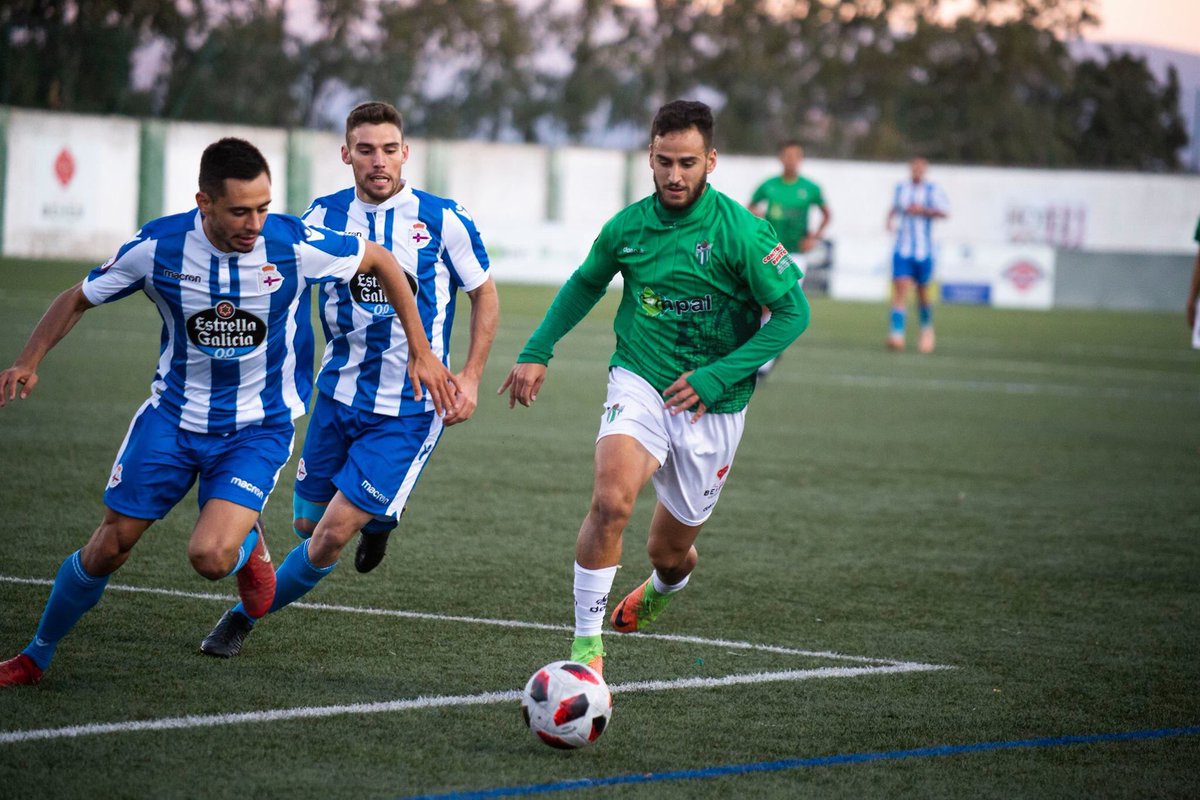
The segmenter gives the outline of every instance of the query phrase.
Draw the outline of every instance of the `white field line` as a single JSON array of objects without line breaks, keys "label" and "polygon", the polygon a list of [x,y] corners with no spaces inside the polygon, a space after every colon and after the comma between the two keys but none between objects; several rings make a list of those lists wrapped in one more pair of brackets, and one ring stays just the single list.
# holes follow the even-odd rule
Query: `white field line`
[{"label": "white field line", "polygon": [[[867,664],[928,669],[941,668],[935,665],[844,654],[827,651],[812,651],[757,643],[683,635],[642,632],[628,635],[630,639],[636,637],[737,649],[741,649],[795,656],[819,658]],[[572,631],[572,625],[556,624],[399,610],[305,602],[295,602],[288,607],[301,609],[414,619],[554,631]],[[106,590],[163,595],[182,598],[217,601],[233,605],[238,599],[228,595],[116,584],[109,584]],[[44,586],[53,586],[53,580],[0,575],[0,582]]]},{"label": "white field line", "polygon": [[[483,692],[473,695],[429,696],[383,702],[295,708],[207,715],[195,715],[113,723],[98,723],[52,728],[0,732],[0,744],[7,744],[117,733],[187,729],[326,717],[354,714],[390,713],[409,710],[448,707],[459,707],[517,702],[521,695],[520,690]],[[700,689],[763,683],[943,670],[952,667],[920,664],[897,664],[884,666],[819,668],[729,675],[717,678],[697,677],[663,681],[644,681],[616,684],[609,687],[614,694],[648,692],[682,689]]]}]

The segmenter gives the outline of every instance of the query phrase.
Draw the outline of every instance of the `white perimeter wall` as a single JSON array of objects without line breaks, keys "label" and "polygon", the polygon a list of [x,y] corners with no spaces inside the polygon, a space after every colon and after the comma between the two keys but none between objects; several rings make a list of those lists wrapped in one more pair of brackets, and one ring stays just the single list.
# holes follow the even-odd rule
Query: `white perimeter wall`
[{"label": "white perimeter wall", "polygon": [[138,172],[140,129],[138,121],[109,117],[84,117],[38,112],[12,112],[7,127],[7,165],[4,185],[3,254],[37,258],[92,258],[102,260],[137,230]]},{"label": "white perimeter wall", "polygon": [[195,209],[200,158],[205,148],[214,141],[226,137],[238,137],[252,142],[263,154],[271,168],[272,186],[271,212],[282,212],[286,211],[287,185],[287,134],[284,130],[228,125],[181,123],[168,126],[165,139],[163,198],[164,215]]},{"label": "white perimeter wall", "polygon": [[[1054,248],[1180,254],[1195,252],[1192,237],[1200,210],[1200,176],[965,167],[932,164],[928,177],[944,186],[951,202],[951,218],[939,223],[940,259],[949,276],[973,281],[1008,272],[1016,261],[1032,262],[1052,282]],[[539,146],[411,139],[405,175],[413,185],[458,199],[477,221],[500,279],[561,282],[584,257],[602,222],[625,205],[627,180],[634,200],[652,191],[646,153],[571,147],[551,151]],[[11,256],[105,259],[138,228],[139,123],[135,120],[12,110],[8,119],[3,254]],[[907,164],[808,159],[803,172],[821,185],[834,218],[826,234],[835,242],[834,294],[847,297],[880,298],[886,290],[891,242],[882,227],[894,185],[907,177]],[[164,142],[163,209],[169,214],[193,208],[199,157],[205,145],[223,136],[241,136],[257,144],[273,167],[273,211],[287,210],[288,138],[284,130],[212,124],[169,123]],[[309,184],[314,197],[352,185],[351,169],[340,161],[341,134],[313,133],[308,144]],[[740,201],[746,202],[758,183],[778,171],[776,158],[719,154],[712,185]]]}]

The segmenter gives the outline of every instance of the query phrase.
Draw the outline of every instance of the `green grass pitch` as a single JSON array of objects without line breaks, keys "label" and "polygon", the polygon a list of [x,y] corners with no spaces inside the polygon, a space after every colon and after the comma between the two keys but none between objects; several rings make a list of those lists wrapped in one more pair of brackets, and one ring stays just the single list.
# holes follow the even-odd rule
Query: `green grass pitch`
[{"label": "green grass pitch", "polygon": [[[306,600],[332,606],[425,613],[423,617],[293,607],[260,625],[237,660],[200,657],[197,644],[233,598],[233,582],[209,583],[190,570],[184,549],[196,509],[190,497],[145,536],[96,609],[65,639],[41,686],[0,692],[0,797],[383,798],[929,747],[1200,725],[1200,375],[1181,315],[938,308],[939,348],[934,356],[884,352],[885,307],[816,300],[811,325],[752,401],[746,434],[719,507],[699,539],[700,567],[655,630],[678,640],[607,636],[609,683],[665,682],[660,691],[617,691],[612,726],[595,747],[571,753],[552,752],[525,732],[515,702],[380,707],[372,704],[514,691],[537,666],[568,653],[573,541],[589,499],[593,444],[611,346],[611,296],[562,343],[535,408],[511,410],[493,393],[553,294],[546,287],[501,285],[502,323],[473,421],[449,431],[424,474],[383,565],[364,577],[347,561]],[[0,658],[15,654],[32,635],[58,565],[96,526],[110,463],[153,373],[159,326],[152,304],[136,297],[92,312],[44,362],[35,396],[0,410]],[[567,791],[569,797],[1193,797],[1200,794],[1200,735],[1009,749]],[[51,298],[83,274],[83,266],[0,261],[0,367],[10,363]],[[649,574],[643,539],[654,497],[647,492],[629,530],[613,595],[621,596]],[[348,707],[340,714],[129,730],[123,723],[304,708]],[[264,514],[277,563],[296,542],[289,524],[294,457]],[[811,677],[706,687],[682,682],[783,671]],[[108,724],[113,731],[13,740],[13,732]],[[889,662],[947,666],[934,672],[874,669]],[[460,618],[522,621],[562,628],[502,627]],[[802,654],[733,647],[719,640],[775,645]],[[455,341],[459,360],[465,351],[466,305]],[[810,671],[847,667],[837,678]]]}]

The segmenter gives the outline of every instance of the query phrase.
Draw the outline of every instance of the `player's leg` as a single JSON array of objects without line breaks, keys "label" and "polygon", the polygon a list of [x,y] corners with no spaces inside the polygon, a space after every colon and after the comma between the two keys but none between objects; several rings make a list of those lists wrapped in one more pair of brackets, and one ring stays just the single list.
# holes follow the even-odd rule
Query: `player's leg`
[{"label": "player's leg", "polygon": [[[320,517],[310,537],[301,541],[285,558],[276,573],[275,597],[267,613],[274,613],[305,595],[333,570],[342,551],[353,536],[377,518],[397,518],[444,426],[433,412],[397,417],[366,414],[344,406],[340,411],[342,434],[352,438],[343,464],[328,483],[336,488],[332,499],[317,512],[310,509],[304,513]],[[228,657],[238,654],[257,617],[248,614],[243,604],[227,611],[200,647],[208,655]],[[305,446],[307,474],[297,485],[298,495],[319,490],[326,485],[323,461],[306,459],[313,442],[319,442],[311,429]]]},{"label": "player's leg", "polygon": [[574,572],[575,631],[571,659],[592,666],[600,672],[604,653],[601,634],[609,594],[621,555],[622,535],[632,513],[638,493],[661,464],[636,438],[621,434],[605,435],[596,444],[593,493],[590,506],[577,537]]},{"label": "player's leg", "polygon": [[[337,554],[372,515],[357,508],[338,492],[326,506],[314,533],[291,550],[273,574],[275,580],[272,598],[266,610],[258,614],[251,614],[244,599],[225,613],[201,643],[201,652],[207,655],[228,658],[239,654],[245,640],[259,618],[287,606],[304,596],[332,571],[336,564]],[[323,548],[320,562],[311,555],[317,546]]]},{"label": "player's leg", "polygon": [[346,461],[354,432],[349,426],[353,426],[354,419],[342,412],[346,407],[322,393],[318,393],[310,419],[302,452],[296,471],[293,501],[293,530],[301,540],[311,536],[337,490],[333,482],[334,477]]},{"label": "player's leg", "polygon": [[920,332],[918,344],[918,350],[922,353],[932,353],[935,345],[935,338],[932,317],[933,313],[930,289],[930,283],[932,271],[932,260],[928,259],[919,263],[916,278],[916,291]]},{"label": "player's leg", "polygon": [[135,415],[115,459],[104,495],[106,509],[104,517],[83,548],[71,554],[60,566],[34,638],[20,655],[0,664],[0,686],[37,682],[51,662],[59,642],[100,599],[110,576],[127,560],[133,547],[155,520],[161,518],[186,494],[193,482],[195,472],[188,453],[180,451],[176,444],[177,428],[161,418],[148,401]]},{"label": "player's leg", "polygon": [[34,638],[18,656],[0,664],[0,686],[37,683],[49,666],[60,641],[101,598],[110,576],[124,563],[133,547],[154,520],[132,519],[106,508],[105,518],[84,547],[68,556],[57,572],[51,593],[43,612]]},{"label": "player's leg", "polygon": [[253,617],[265,614],[275,594],[275,575],[260,515],[294,444],[294,427],[289,423],[281,425],[252,425],[225,436],[192,434],[193,446],[203,452],[198,499],[201,511],[189,541],[189,559],[198,573],[212,580],[236,574],[239,593],[247,613]]},{"label": "player's leg", "polygon": [[643,629],[656,620],[673,597],[686,586],[699,558],[694,544],[699,531],[714,510],[729,474],[744,427],[745,410],[735,413],[708,414],[692,424],[684,414],[664,421],[671,438],[670,458],[652,477],[658,500],[647,543],[647,551],[654,569],[650,577],[618,603],[612,616],[614,630],[625,633]]},{"label": "player's leg", "polygon": [[592,500],[577,537],[574,571],[575,632],[570,659],[601,669],[604,652],[601,634],[608,598],[621,554],[622,535],[641,489],[666,459],[669,441],[662,422],[664,415],[662,398],[645,380],[624,369],[616,368],[610,370],[607,398],[596,443]]},{"label": "player's leg", "polygon": [[702,525],[688,525],[677,519],[660,501],[656,506],[647,545],[647,550],[653,569],[651,576],[619,602],[612,616],[613,629],[624,634],[645,628],[659,616],[675,594],[686,586],[698,560],[698,553],[694,544]]},{"label": "player's leg", "polygon": [[902,351],[905,346],[906,313],[909,291],[913,281],[912,272],[912,260],[896,254],[893,258],[893,275],[889,332],[887,343],[888,348],[894,351]]}]

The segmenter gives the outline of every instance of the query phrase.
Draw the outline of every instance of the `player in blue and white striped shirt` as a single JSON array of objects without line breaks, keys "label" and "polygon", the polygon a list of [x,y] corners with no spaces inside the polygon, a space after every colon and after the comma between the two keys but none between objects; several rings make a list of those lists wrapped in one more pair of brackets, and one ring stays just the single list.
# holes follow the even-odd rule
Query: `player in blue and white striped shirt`
[{"label": "player in blue and white striped shirt", "polygon": [[896,185],[886,223],[887,230],[896,232],[893,260],[893,283],[891,321],[888,343],[890,349],[899,351],[905,348],[905,319],[909,286],[916,285],[920,329],[919,350],[925,354],[934,350],[934,335],[929,287],[933,268],[934,250],[932,230],[934,220],[946,218],[950,205],[941,186],[923,180],[929,164],[924,158],[915,158],[910,162],[911,180]]},{"label": "player in blue and white striped shirt", "polygon": [[258,518],[293,445],[293,419],[304,413],[311,390],[312,336],[307,287],[328,282],[340,285],[369,274],[397,307],[413,344],[412,379],[427,386],[437,408],[453,407],[451,375],[427,346],[412,290],[393,256],[381,247],[335,231],[311,227],[295,217],[267,214],[272,186],[267,162],[251,143],[228,137],[208,146],[201,159],[197,210],[148,222],[116,255],[54,301],[12,367],[0,374],[0,405],[35,389],[40,361],[91,307],[142,292],[155,303],[163,321],[160,356],[149,398],[135,415],[114,464],[104,497],[107,512],[85,547],[69,556],[60,569],[34,639],[17,657],[0,664],[0,686],[38,682],[51,661],[59,641],[100,598],[111,574],[119,568],[147,528],[170,512],[199,478],[199,516],[189,540],[188,556],[197,573],[214,580],[236,572],[242,601],[253,616],[265,614],[275,594],[275,575]]},{"label": "player in blue and white striped shirt", "polygon": [[[321,288],[321,315],[327,343],[317,384],[318,394],[297,473],[294,502],[296,532],[303,540],[280,566],[273,612],[303,596],[333,569],[346,543],[361,530],[355,566],[362,573],[377,566],[419,477],[446,426],[468,420],[476,407],[478,386],[498,324],[498,299],[483,244],[471,216],[453,201],[411,188],[400,175],[408,154],[400,112],[387,103],[371,102],[358,105],[348,116],[342,160],[352,167],[355,186],[315,200],[304,216],[307,223],[349,232],[393,251],[404,265],[414,264],[422,324],[435,353],[447,364],[458,290],[463,289],[471,301],[470,341],[464,367],[457,375],[456,409],[441,418],[427,399],[415,398],[406,371],[409,349],[406,334],[392,310],[369,279]],[[202,652],[221,657],[236,656],[254,623],[239,605],[225,613],[201,646]]]}]

